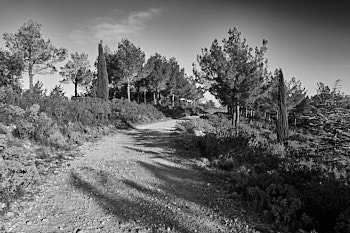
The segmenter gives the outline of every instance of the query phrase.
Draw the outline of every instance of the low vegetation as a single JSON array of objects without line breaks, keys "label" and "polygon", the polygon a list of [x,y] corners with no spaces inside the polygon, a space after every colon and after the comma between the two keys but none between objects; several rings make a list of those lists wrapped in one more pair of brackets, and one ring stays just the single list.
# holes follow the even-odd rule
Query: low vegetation
[{"label": "low vegetation", "polygon": [[27,92],[19,95],[10,88],[0,87],[0,151],[0,179],[0,213],[5,212],[11,201],[21,195],[29,185],[33,184],[52,167],[73,156],[75,145],[81,145],[84,141],[93,139],[116,128],[127,128],[134,124],[154,122],[163,119],[164,115],[151,105],[145,104],[139,104],[119,99],[107,101],[88,97],[70,100],[53,93],[47,97],[40,88],[41,84],[37,83],[34,87],[33,93]]},{"label": "low vegetation", "polygon": [[303,229],[309,232],[313,230],[320,232],[349,232],[350,189],[348,185],[348,178],[350,161],[342,159],[341,164],[329,163],[327,154],[317,151],[309,141],[317,136],[310,134],[306,135],[292,130],[288,144],[282,145],[278,142],[277,137],[271,125],[257,121],[241,123],[238,132],[227,117],[223,116],[210,115],[207,119],[198,119],[181,123],[177,127],[179,132],[178,141],[189,150],[193,150],[195,144],[204,166],[226,171],[230,177],[235,191],[239,193],[243,201],[252,209],[262,214],[263,218],[274,223],[277,229],[292,232]]}]

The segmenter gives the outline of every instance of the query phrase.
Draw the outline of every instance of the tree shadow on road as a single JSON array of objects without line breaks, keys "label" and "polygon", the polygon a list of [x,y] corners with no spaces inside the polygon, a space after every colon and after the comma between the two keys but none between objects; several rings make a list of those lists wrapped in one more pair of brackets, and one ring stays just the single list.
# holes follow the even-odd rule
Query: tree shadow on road
[{"label": "tree shadow on road", "polygon": [[[266,232],[264,225],[256,215],[250,210],[246,208],[240,200],[238,194],[234,192],[234,184],[231,177],[225,172],[219,172],[212,170],[208,170],[198,166],[197,163],[187,162],[200,159],[200,154],[193,144],[193,149],[185,150],[176,140],[176,132],[169,133],[158,130],[143,129],[138,131],[130,132],[129,136],[133,136],[139,146],[144,146],[150,149],[161,147],[165,152],[152,157],[156,162],[152,164],[139,161],[139,165],[147,170],[160,180],[162,184],[159,188],[165,193],[184,200],[195,203],[200,206],[207,208],[217,214],[229,219],[244,219],[252,225],[256,226],[262,232]],[[171,163],[186,164],[186,169],[161,163],[156,161],[168,160]]]},{"label": "tree shadow on road", "polygon": [[[142,226],[152,228],[153,232],[165,232],[153,226],[169,226],[177,232],[194,232],[194,229],[200,229],[204,232],[217,232],[221,226],[221,230],[234,229],[233,233],[238,229],[245,228],[245,224],[237,223],[238,219],[260,228],[261,225],[257,218],[251,216],[251,212],[242,207],[241,202],[237,200],[237,196],[229,187],[233,184],[226,175],[201,170],[194,166],[182,165],[176,162],[185,160],[183,154],[179,156],[183,151],[177,147],[173,137],[167,132],[145,129],[140,130],[132,130],[124,133],[134,138],[136,148],[127,146],[124,148],[140,152],[144,152],[145,156],[149,156],[149,160],[135,162],[136,169],[146,171],[147,176],[135,177],[123,177],[115,178],[113,174],[104,174],[101,179],[98,171],[87,171],[95,182],[85,178],[76,172],[71,172],[71,185],[94,199],[104,211],[112,215],[121,221],[133,221]],[[198,154],[187,157],[198,158]],[[151,183],[149,177],[157,182]],[[225,222],[217,222],[219,218]],[[110,184],[110,189],[106,189]]]},{"label": "tree shadow on road", "polygon": [[[125,134],[129,135],[136,141],[135,145],[142,148],[146,148],[150,152],[155,151],[159,154],[167,153],[171,154],[172,158],[176,160],[181,158],[181,160],[186,159],[192,159],[194,158],[199,159],[199,154],[194,145],[191,151],[185,151],[182,144],[177,143],[176,131],[150,130],[152,129],[135,129],[137,130],[126,131]],[[163,153],[160,153],[160,148]],[[159,155],[162,157],[164,155]]]},{"label": "tree shadow on road", "polygon": [[[154,201],[151,200],[155,198],[160,198],[164,199],[164,195],[162,195],[157,191],[153,191],[134,182],[125,180],[123,183],[130,188],[137,190],[145,194],[142,196],[133,195],[131,192],[129,196],[116,191],[103,191],[102,186],[94,184],[95,183],[86,180],[79,174],[75,172],[71,172],[71,185],[93,199],[105,212],[116,218],[114,224],[119,225],[122,230],[130,230],[140,228],[147,228],[151,230],[151,232],[166,232],[168,228],[177,232],[189,233],[193,231],[187,227],[185,222],[180,218],[173,211]],[[127,227],[123,229],[123,224],[132,222]],[[90,171],[90,173],[96,175],[96,171]],[[97,176],[96,179],[100,179]]]},{"label": "tree shadow on road", "polygon": [[136,140],[136,145],[149,148],[153,148],[167,150],[172,149],[172,147],[171,143],[169,143],[170,138],[169,137],[169,133],[167,132],[154,130],[144,129],[139,129],[137,130],[127,131],[124,133],[132,137]]}]

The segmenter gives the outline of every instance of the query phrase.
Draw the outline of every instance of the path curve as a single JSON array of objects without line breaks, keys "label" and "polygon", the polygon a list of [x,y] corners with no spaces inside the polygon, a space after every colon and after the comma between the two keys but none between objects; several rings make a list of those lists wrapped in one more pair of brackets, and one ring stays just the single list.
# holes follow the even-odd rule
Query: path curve
[{"label": "path curve", "polygon": [[249,227],[239,219],[244,211],[236,200],[236,196],[222,189],[224,184],[218,184],[207,174],[181,162],[181,158],[177,157],[177,152],[172,143],[173,139],[171,135],[178,120],[169,121],[139,126],[132,130],[126,131],[120,131],[112,135],[106,136],[97,142],[84,144],[80,149],[82,156],[66,164],[58,171],[46,178],[45,182],[38,187],[39,193],[33,200],[22,203],[18,215],[8,219],[4,226],[6,232],[63,232],[67,233],[104,232],[179,232],[183,233],[192,232],[248,232]]}]

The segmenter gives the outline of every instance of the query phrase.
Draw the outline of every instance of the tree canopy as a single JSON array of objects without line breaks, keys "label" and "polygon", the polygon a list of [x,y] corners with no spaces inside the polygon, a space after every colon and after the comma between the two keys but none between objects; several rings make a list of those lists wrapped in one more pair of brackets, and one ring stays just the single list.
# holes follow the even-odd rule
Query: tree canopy
[{"label": "tree canopy", "polygon": [[5,42],[6,47],[14,54],[18,54],[21,58],[23,62],[24,66],[24,71],[28,72],[29,78],[29,86],[31,93],[33,90],[33,76],[36,74],[41,74],[52,73],[57,71],[55,65],[65,59],[67,54],[67,50],[63,48],[57,48],[51,43],[50,39],[46,40],[42,38],[41,27],[43,26],[37,22],[33,20],[29,20],[20,27],[17,33],[4,33],[3,38]]},{"label": "tree canopy", "polygon": [[9,52],[0,50],[0,86],[9,86],[18,91],[21,89],[20,80],[23,77],[21,76],[23,69],[23,62],[17,54],[10,54]]},{"label": "tree canopy", "polygon": [[70,54],[71,60],[70,60],[62,67],[61,68],[60,74],[63,78],[64,79],[60,82],[72,82],[74,85],[74,96],[77,97],[78,95],[78,86],[80,86],[84,87],[90,84],[91,83],[93,74],[90,69],[91,66],[87,54],[83,52],[81,53],[76,52]]},{"label": "tree canopy", "polygon": [[127,39],[123,39],[118,45],[118,49],[116,53],[115,52],[116,59],[115,59],[117,67],[117,71],[116,73],[120,75],[120,82],[127,84],[127,97],[130,102],[131,100],[131,96],[130,92],[132,86],[135,82],[142,69],[143,65],[145,61],[145,55],[141,48],[136,46]]},{"label": "tree canopy", "polygon": [[[201,71],[194,70],[198,82],[202,83],[216,98],[220,100],[222,104],[232,108],[237,111],[239,106],[245,106],[253,103],[254,101],[259,95],[260,88],[263,84],[267,74],[266,68],[267,64],[267,61],[264,57],[267,50],[267,41],[263,39],[262,47],[253,49],[246,43],[246,39],[241,39],[241,33],[235,28],[229,30],[229,35],[228,39],[223,39],[221,46],[215,38],[209,50],[206,48],[202,49],[202,54],[197,57],[197,60],[201,69]],[[236,112],[236,116],[238,117],[240,113]],[[238,119],[236,119],[237,124]]]}]

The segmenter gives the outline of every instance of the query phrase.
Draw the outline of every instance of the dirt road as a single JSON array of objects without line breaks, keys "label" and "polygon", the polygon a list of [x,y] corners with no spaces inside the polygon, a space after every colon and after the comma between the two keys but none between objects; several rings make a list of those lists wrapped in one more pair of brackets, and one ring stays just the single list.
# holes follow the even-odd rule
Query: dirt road
[{"label": "dirt road", "polygon": [[46,178],[45,182],[38,187],[39,194],[33,199],[22,203],[18,208],[19,212],[8,217],[3,224],[5,232],[67,232],[71,233],[96,232],[236,232],[253,232],[247,224],[243,223],[240,217],[244,215],[244,211],[236,200],[234,193],[228,193],[223,188],[223,183],[217,183],[217,179],[209,174],[188,165],[183,157],[178,157],[176,148],[172,146],[174,138],[170,134],[174,129],[176,120],[139,126],[135,129],[117,133],[103,138],[97,142],[84,144],[81,148],[81,156],[69,162],[61,169]]}]

